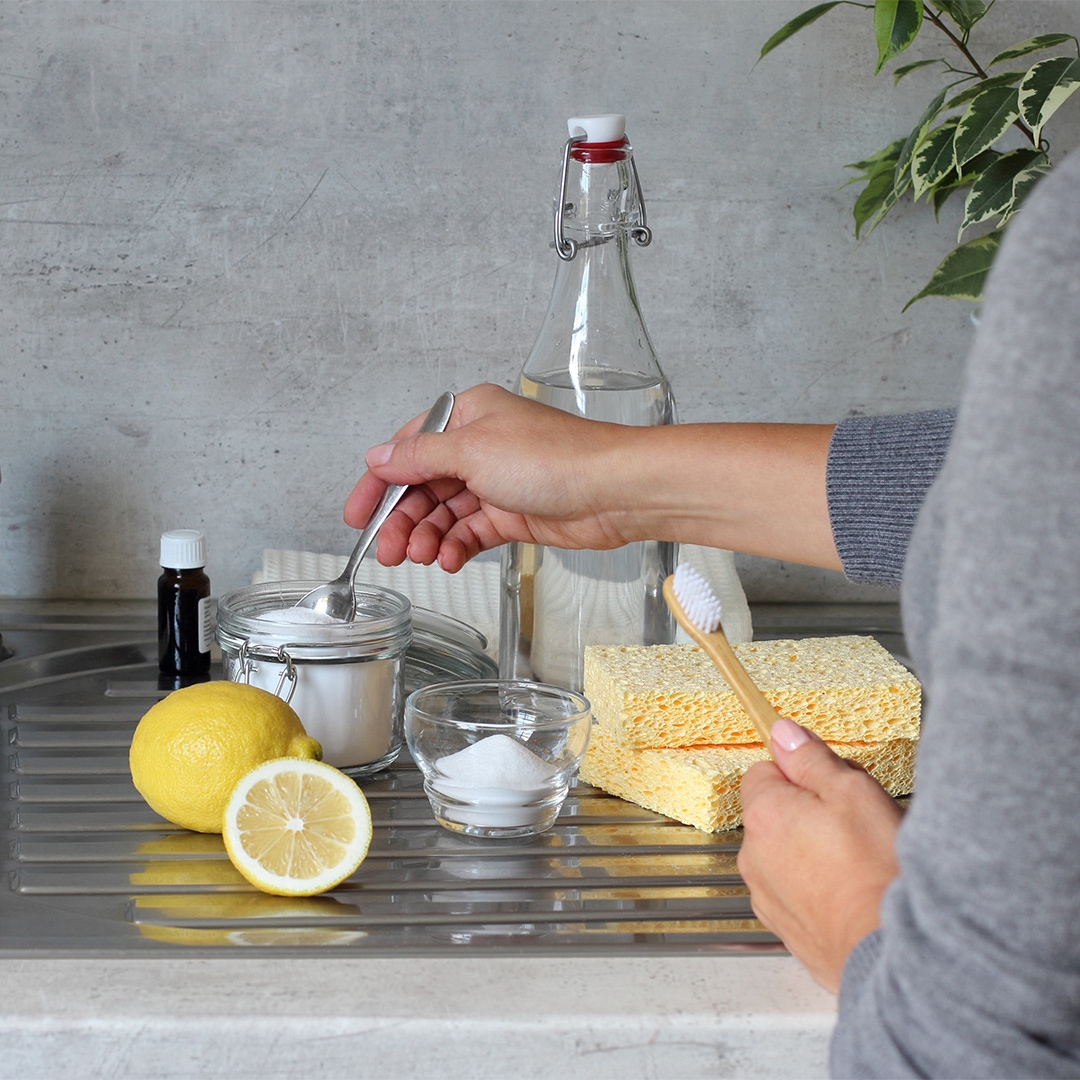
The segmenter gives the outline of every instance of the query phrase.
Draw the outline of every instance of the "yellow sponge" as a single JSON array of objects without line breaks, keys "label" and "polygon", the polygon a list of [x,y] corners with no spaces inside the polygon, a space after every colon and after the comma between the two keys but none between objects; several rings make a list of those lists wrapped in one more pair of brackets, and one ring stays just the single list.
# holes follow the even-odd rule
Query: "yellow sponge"
[{"label": "yellow sponge", "polygon": [[[798,722],[829,742],[859,742],[917,738],[922,695],[919,682],[873,638],[860,635],[736,644],[732,646],[755,683],[780,714]],[[623,746],[636,749],[759,743],[760,739],[741,704],[707,655],[693,644],[649,646],[590,646],[585,649],[584,690],[599,724]]]},{"label": "yellow sponge", "polygon": [[[762,744],[729,747],[705,746],[674,749],[635,749],[619,744],[610,727],[594,722],[587,751],[578,773],[581,780],[634,803],[710,833],[728,830],[741,826],[740,778],[753,763],[770,758]],[[832,750],[866,768],[892,795],[908,794],[912,790],[916,739],[901,738],[878,742],[831,743]]]}]

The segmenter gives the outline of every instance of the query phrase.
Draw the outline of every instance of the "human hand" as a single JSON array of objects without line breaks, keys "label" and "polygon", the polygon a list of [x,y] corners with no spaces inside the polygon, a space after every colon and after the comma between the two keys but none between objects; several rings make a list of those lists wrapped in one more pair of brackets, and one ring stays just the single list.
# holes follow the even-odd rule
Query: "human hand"
[{"label": "human hand", "polygon": [[737,864],[749,888],[754,912],[826,989],[837,992],[846,957],[859,940],[878,926],[880,901],[887,886],[898,873],[894,839],[903,814],[894,801],[868,773],[834,754],[818,737],[788,719],[778,719],[772,729],[774,762],[756,763],[742,778],[744,837]]},{"label": "human hand", "polygon": [[368,472],[360,478],[346,503],[344,520],[356,529],[365,525],[388,483],[414,484],[379,531],[377,552],[380,563],[393,566],[407,558],[427,565],[437,560],[444,570],[455,572],[477,553],[511,540],[568,548],[609,549],[634,539],[625,532],[626,517],[617,510],[615,477],[625,443],[643,430],[590,421],[519,397],[493,385],[480,385],[458,395],[446,432],[419,435],[420,416],[399,431],[392,441],[367,451]]}]

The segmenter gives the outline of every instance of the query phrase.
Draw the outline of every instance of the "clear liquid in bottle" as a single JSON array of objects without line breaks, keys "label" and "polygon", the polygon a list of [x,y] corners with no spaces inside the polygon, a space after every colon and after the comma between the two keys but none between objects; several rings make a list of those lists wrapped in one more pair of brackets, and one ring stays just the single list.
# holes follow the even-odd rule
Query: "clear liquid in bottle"
[{"label": "clear liquid in bottle", "polygon": [[[551,300],[536,341],[517,381],[518,394],[586,418],[628,425],[651,426],[675,422],[673,394],[657,360],[637,302],[629,260],[632,241],[644,245],[652,238],[622,116],[571,118],[553,219],[553,244],[559,257]],[[607,551],[582,551],[518,544],[504,548],[500,624],[500,674],[505,678],[531,679],[583,690],[583,650],[589,644],[654,644],[674,641],[675,625],[661,595],[662,582],[675,566],[675,544],[642,541]]]},{"label": "clear liquid in bottle", "polygon": [[[583,655],[586,644],[659,644],[674,640],[675,626],[661,594],[663,580],[675,569],[676,544],[645,540],[607,551],[569,550],[525,544],[510,545],[504,554],[500,668],[504,677],[527,678],[580,690],[583,683]],[[588,418],[623,424],[650,426],[674,422],[674,401],[667,381],[660,372],[646,375],[596,368],[577,372],[573,379],[566,370],[519,377],[518,391],[521,395]]]}]

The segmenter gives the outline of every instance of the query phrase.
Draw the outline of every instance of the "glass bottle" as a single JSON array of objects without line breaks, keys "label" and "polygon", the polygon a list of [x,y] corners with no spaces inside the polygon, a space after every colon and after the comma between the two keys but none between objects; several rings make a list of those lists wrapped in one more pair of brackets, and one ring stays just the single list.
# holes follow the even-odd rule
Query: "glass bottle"
[{"label": "glass bottle", "polygon": [[209,674],[211,663],[211,644],[214,633],[212,603],[210,597],[210,581],[203,569],[206,563],[206,544],[204,534],[198,530],[178,529],[163,533],[160,542],[160,560],[163,571],[158,580],[158,649],[160,674],[165,677],[198,681]]},{"label": "glass bottle", "polygon": [[[651,426],[676,422],[674,398],[656,356],[638,305],[629,260],[631,244],[648,245],[651,235],[623,116],[572,117],[554,214],[554,247],[559,257],[551,300],[536,342],[517,380],[516,393],[581,416],[624,424]],[[503,551],[500,623],[500,676],[533,679],[581,691],[583,682],[583,650],[587,644],[654,644],[674,641],[676,627],[660,593],[663,580],[675,567],[676,544],[639,541],[611,551],[571,551],[525,544],[508,545]]]}]

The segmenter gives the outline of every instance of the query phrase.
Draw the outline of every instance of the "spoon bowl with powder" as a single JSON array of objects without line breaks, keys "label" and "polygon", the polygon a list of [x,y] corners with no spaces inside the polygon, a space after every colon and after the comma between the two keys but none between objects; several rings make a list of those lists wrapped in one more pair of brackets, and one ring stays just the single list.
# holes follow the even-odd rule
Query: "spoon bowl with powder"
[{"label": "spoon bowl with powder", "polygon": [[405,704],[405,737],[413,758],[425,777],[425,790],[437,821],[452,831],[483,837],[518,837],[547,831],[554,824],[587,746],[591,717],[589,702],[580,695],[555,686],[511,680],[484,680],[434,684],[411,693]]}]

